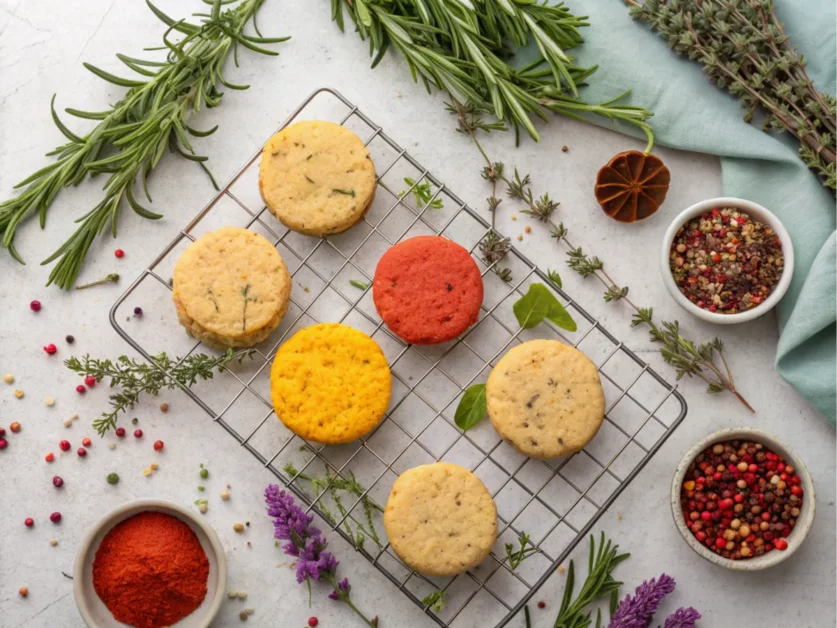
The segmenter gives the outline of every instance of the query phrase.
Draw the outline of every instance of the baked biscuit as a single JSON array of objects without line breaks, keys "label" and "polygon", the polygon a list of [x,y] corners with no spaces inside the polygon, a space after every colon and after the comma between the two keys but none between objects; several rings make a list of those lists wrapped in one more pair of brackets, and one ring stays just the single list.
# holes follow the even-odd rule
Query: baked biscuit
[{"label": "baked biscuit", "polygon": [[279,324],[289,305],[291,288],[291,279],[285,264],[275,247],[264,237],[246,229],[235,227],[225,227],[217,231],[206,233],[184,251],[175,265],[173,277],[173,297],[179,321],[190,335],[213,347],[249,347],[265,339]]},{"label": "baked biscuit", "polygon": [[494,501],[483,483],[467,469],[448,462],[438,462],[412,468],[401,474],[394,484],[385,508],[384,523],[389,542],[396,553],[409,567],[427,576],[452,576],[476,567],[487,557],[496,539],[497,531],[497,513]]},{"label": "baked biscuit", "polygon": [[389,328],[406,342],[414,344],[438,344],[455,338],[477,322],[483,299],[483,283],[479,269],[467,250],[458,244],[440,236],[417,236],[404,241],[388,249],[380,259],[376,268],[373,285],[373,298],[377,311]]},{"label": "baked biscuit", "polygon": [[605,401],[599,375],[595,366],[583,353],[558,341],[541,339],[523,343],[509,350],[500,360],[491,372],[486,385],[486,396],[488,415],[496,431],[519,452],[531,458],[548,459],[577,452],[593,439],[603,422]]},{"label": "baked biscuit", "polygon": [[361,220],[372,203],[376,188],[375,169],[367,148],[355,134],[341,125],[323,121],[302,121],[289,126],[272,136],[264,146],[260,164],[259,189],[266,206],[285,226],[296,232],[319,237],[342,232]]},{"label": "baked biscuit", "polygon": [[388,407],[391,390],[391,375],[386,358],[377,343],[364,333],[346,325],[334,323],[322,323],[304,329],[296,333],[279,348],[273,362],[270,379],[272,399],[276,415],[290,430],[306,440],[327,444],[348,443],[370,432],[380,421]]}]

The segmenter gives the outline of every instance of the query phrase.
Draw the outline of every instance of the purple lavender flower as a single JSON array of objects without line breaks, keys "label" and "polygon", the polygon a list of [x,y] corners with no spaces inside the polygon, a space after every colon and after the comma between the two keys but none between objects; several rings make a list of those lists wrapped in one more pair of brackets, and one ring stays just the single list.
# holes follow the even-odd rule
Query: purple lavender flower
[{"label": "purple lavender flower", "polygon": [[629,595],[620,603],[612,618],[608,628],[646,628],[650,625],[653,615],[663,598],[674,590],[676,585],[674,579],[663,573],[659,579],[652,579],[644,582],[636,588],[634,596]]},{"label": "purple lavender flower", "polygon": [[338,584],[339,593],[337,590],[331,592],[328,597],[333,600],[340,600],[340,592],[347,595],[351,592],[351,587],[349,583],[347,578],[342,579]]},{"label": "purple lavender flower", "polygon": [[316,527],[312,526],[313,516],[305,513],[295,502],[292,496],[275,485],[269,485],[265,490],[268,516],[274,517],[274,537],[279,540],[289,541],[282,548],[287,555],[296,557],[296,578],[299,583],[322,580],[330,584],[333,590],[329,595],[331,599],[342,600],[372,628],[377,627],[377,617],[370,620],[353,604],[349,594],[351,588],[346,577],[338,583],[336,573],[338,562],[332,553],[326,549],[327,541]]},{"label": "purple lavender flower", "polygon": [[696,623],[701,617],[700,613],[695,609],[690,607],[688,608],[681,608],[676,611],[667,618],[664,625],[664,628],[695,628]]}]

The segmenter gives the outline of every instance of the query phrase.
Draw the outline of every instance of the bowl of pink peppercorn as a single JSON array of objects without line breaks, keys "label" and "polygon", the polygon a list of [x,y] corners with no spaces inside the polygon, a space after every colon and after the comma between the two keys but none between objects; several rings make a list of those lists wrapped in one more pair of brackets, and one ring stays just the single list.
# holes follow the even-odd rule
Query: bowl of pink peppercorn
[{"label": "bowl of pink peppercorn", "polygon": [[789,558],[805,540],[812,526],[816,508],[816,498],[812,479],[798,455],[780,442],[776,437],[755,428],[737,428],[718,431],[701,440],[685,454],[674,475],[671,490],[671,507],[675,524],[688,545],[703,558],[716,565],[738,571],[755,571],[770,568]]},{"label": "bowl of pink peppercorn", "polygon": [[678,215],[666,231],[661,252],[661,271],[666,288],[679,305],[703,320],[718,324],[734,324],[750,321],[767,313],[777,304],[788,290],[794,270],[794,254],[790,236],[781,222],[772,212],[754,202],[739,198],[721,197],[696,203]]}]

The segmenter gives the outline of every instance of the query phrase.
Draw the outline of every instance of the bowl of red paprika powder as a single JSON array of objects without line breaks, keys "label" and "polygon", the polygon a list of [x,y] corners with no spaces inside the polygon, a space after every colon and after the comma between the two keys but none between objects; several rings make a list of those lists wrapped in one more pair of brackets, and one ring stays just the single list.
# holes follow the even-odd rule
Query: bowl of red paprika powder
[{"label": "bowl of red paprika powder", "polygon": [[741,198],[721,197],[696,203],[683,211],[670,224],[663,239],[660,261],[663,281],[669,293],[680,306],[701,319],[716,324],[735,324],[751,321],[769,312],[784,296],[790,285],[794,268],[794,253],[790,236],[777,216],[761,205]]},{"label": "bowl of red paprika powder", "polygon": [[799,548],[810,532],[816,512],[816,497],[812,478],[799,456],[771,434],[755,428],[733,428],[714,432],[695,444],[683,457],[674,474],[671,489],[671,510],[677,528],[689,547],[706,560],[718,566],[737,571],[757,571],[775,566],[787,559]]},{"label": "bowl of red paprika powder", "polygon": [[149,499],[128,502],[109,513],[90,529],[77,550],[74,568],[74,596],[81,617],[89,628],[112,628],[130,625],[151,628],[174,626],[181,628],[203,628],[209,625],[220,609],[226,589],[227,567],[224,550],[214,530],[189,510],[171,502]]}]

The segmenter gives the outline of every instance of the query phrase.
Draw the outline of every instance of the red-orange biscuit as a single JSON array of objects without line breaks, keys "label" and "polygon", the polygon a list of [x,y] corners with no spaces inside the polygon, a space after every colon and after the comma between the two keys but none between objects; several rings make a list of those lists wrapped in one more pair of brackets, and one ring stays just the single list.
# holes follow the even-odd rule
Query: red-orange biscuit
[{"label": "red-orange biscuit", "polygon": [[379,261],[374,275],[373,298],[377,311],[389,328],[399,337],[410,344],[437,344],[453,339],[477,322],[483,298],[483,283],[478,267],[465,248],[441,236],[419,236],[404,241],[390,248]]}]

